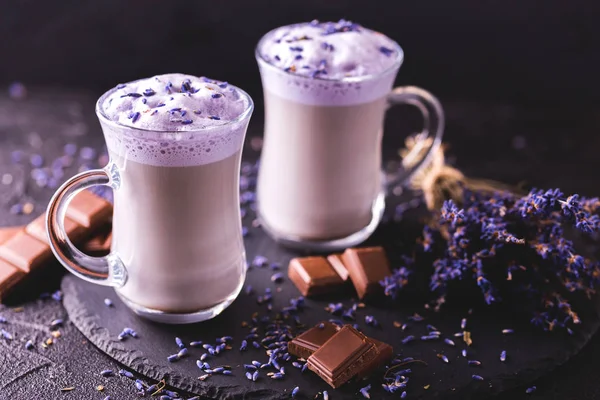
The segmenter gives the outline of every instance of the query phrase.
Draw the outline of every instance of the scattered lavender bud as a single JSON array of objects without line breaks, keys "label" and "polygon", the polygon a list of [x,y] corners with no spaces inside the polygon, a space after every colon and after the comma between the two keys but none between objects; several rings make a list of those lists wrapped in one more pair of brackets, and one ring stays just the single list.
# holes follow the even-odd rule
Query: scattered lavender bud
[{"label": "scattered lavender bud", "polygon": [[252,373],[250,372],[246,372],[245,375],[248,380],[252,380]]},{"label": "scattered lavender bud", "polygon": [[25,343],[25,347],[27,350],[31,350],[34,346],[32,341],[30,340],[29,340]]},{"label": "scattered lavender bud", "polygon": [[471,366],[480,366],[481,364],[481,362],[477,360],[468,360],[468,365]]},{"label": "scattered lavender bud", "polygon": [[279,272],[274,274],[271,277],[271,281],[277,283],[279,283],[283,281],[284,279],[284,274]]},{"label": "scattered lavender bud", "polygon": [[259,375],[259,371],[257,369],[252,375],[252,381],[254,382],[258,379]]},{"label": "scattered lavender bud", "polygon": [[415,337],[412,335],[408,335],[410,336],[406,336],[401,342],[403,344],[409,344],[407,343],[411,342],[415,340]]},{"label": "scattered lavender bud", "polygon": [[506,335],[506,334],[510,334],[514,333],[514,330],[512,329],[504,329],[503,328],[502,333]]},{"label": "scattered lavender bud", "polygon": [[200,347],[201,347],[203,343],[202,341],[193,341],[191,342],[190,343],[190,347],[195,347],[193,348]]},{"label": "scattered lavender bud", "polygon": [[90,147],[81,147],[79,155],[82,160],[84,160],[88,161],[92,160],[96,157],[97,153],[95,149]]},{"label": "scattered lavender bud", "polygon": [[377,320],[371,315],[367,315],[366,317],[365,315],[365,322],[368,326],[369,325],[376,327],[380,325],[379,324]]},{"label": "scattered lavender bud", "polygon": [[113,370],[109,369],[105,369],[107,370],[104,370],[100,372],[101,376],[106,377],[112,376],[113,374]]},{"label": "scattered lavender bud", "polygon": [[181,349],[185,348],[185,344],[184,343],[179,337],[175,337],[175,341],[177,346]]},{"label": "scattered lavender bud", "polygon": [[7,331],[4,329],[0,329],[0,334],[4,339],[8,340],[12,340],[13,338],[12,334]]},{"label": "scattered lavender bud", "polygon": [[247,342],[246,340],[242,340],[240,347],[240,351],[245,351],[247,348]]},{"label": "scattered lavender bud", "polygon": [[260,349],[261,347],[259,343],[255,341],[252,342],[253,347],[257,348],[255,349]]},{"label": "scattered lavender bud", "polygon": [[297,386],[292,390],[291,395],[292,399],[293,398],[297,396],[300,390],[301,389]]},{"label": "scattered lavender bud", "polygon": [[473,380],[482,381],[484,380],[484,378],[478,375],[472,375],[472,378]]},{"label": "scattered lavender bud", "polygon": [[61,319],[56,319],[50,322],[50,327],[55,327],[64,325],[63,324],[63,320]]},{"label": "scattered lavender bud", "polygon": [[10,84],[8,89],[9,97],[14,100],[22,100],[26,98],[27,96],[27,90],[25,86],[20,82],[14,82]]},{"label": "scattered lavender bud", "polygon": [[527,388],[525,392],[526,394],[530,394],[534,393],[537,389],[536,385],[531,387]]},{"label": "scattered lavender bud", "polygon": [[502,350],[500,354],[500,360],[501,362],[505,362],[506,360],[506,351],[504,350]]},{"label": "scattered lavender bud", "polygon": [[30,162],[33,167],[40,168],[43,166],[44,161],[43,157],[39,154],[32,154],[30,157]]},{"label": "scattered lavender bud", "polygon": [[186,357],[188,354],[188,349],[184,347],[177,353],[177,357],[180,358]]},{"label": "scattered lavender bud", "polygon": [[444,342],[450,346],[453,346],[454,348],[455,344],[454,341],[450,340],[452,339],[447,338],[443,340],[445,341]]},{"label": "scattered lavender bud", "polygon": [[464,348],[461,352],[462,355],[465,359],[467,356],[467,350],[465,349]]},{"label": "scattered lavender bud", "polygon": [[268,261],[266,257],[262,256],[256,256],[253,261],[252,264],[253,266],[260,267],[266,266],[268,263]]},{"label": "scattered lavender bud", "polygon": [[328,391],[323,391],[323,400],[329,400],[329,396]]},{"label": "scattered lavender bud", "polygon": [[437,357],[442,361],[445,363],[449,363],[449,360],[446,355],[442,354],[437,354]]},{"label": "scattered lavender bud", "polygon": [[121,369],[117,372],[119,372],[119,375],[124,376],[128,378],[133,379],[134,377],[132,373],[128,371]]},{"label": "scattered lavender bud", "polygon": [[105,306],[107,307],[111,307],[113,306],[113,302],[110,299],[106,298],[105,297],[104,302]]},{"label": "scattered lavender bud", "polygon": [[371,388],[371,384],[368,385],[360,389],[359,391],[362,395],[364,398],[369,399],[371,398],[369,392],[369,391]]}]

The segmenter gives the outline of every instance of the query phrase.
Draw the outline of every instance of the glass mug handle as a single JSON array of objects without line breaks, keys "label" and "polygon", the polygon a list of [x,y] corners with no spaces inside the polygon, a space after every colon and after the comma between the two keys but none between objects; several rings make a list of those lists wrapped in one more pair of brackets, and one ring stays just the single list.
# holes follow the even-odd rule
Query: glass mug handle
[{"label": "glass mug handle", "polygon": [[[402,160],[403,165],[410,165],[411,167],[403,170],[393,181],[386,184],[389,186],[403,184],[417,171],[428,164],[441,144],[441,140],[444,132],[444,111],[438,99],[426,90],[417,87],[409,86],[394,88],[388,97],[388,108],[395,105],[402,104],[409,104],[415,106],[421,111],[423,118],[423,129],[415,138],[415,145]],[[429,144],[427,144],[427,138],[431,139]],[[422,155],[425,150],[427,152],[424,156]]]},{"label": "glass mug handle", "polygon": [[75,275],[87,281],[106,286],[120,287],[124,285],[127,279],[127,272],[125,266],[117,255],[112,252],[106,256],[100,257],[88,256],[75,247],[66,234],[64,223],[67,207],[74,196],[82,190],[99,185],[109,186],[118,191],[120,181],[117,167],[112,163],[103,169],[91,170],[80,173],[72,177],[59,188],[53,196],[48,206],[46,217],[46,228],[51,248],[54,254],[64,267]]}]

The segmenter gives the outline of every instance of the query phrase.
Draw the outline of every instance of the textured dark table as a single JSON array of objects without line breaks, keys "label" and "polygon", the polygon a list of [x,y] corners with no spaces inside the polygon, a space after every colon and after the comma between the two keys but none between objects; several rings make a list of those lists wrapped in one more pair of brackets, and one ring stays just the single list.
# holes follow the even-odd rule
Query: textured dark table
[{"label": "textured dark table", "polygon": [[[557,109],[483,104],[443,99],[448,117],[446,139],[451,145],[450,153],[456,157],[456,163],[466,174],[516,183],[524,181],[539,187],[560,187],[567,192],[579,192],[586,195],[600,195],[598,173],[600,144],[598,107],[581,105]],[[93,113],[94,96],[56,91],[31,90],[31,95],[26,102],[13,101],[0,96],[0,177],[8,173],[14,178],[11,184],[0,183],[0,226],[25,224],[44,209],[53,190],[38,188],[29,178],[29,169],[12,165],[10,152],[19,149],[29,154],[38,153],[50,158],[59,154],[65,142],[69,142],[101,148],[102,144],[100,130]],[[60,339],[47,350],[33,353],[8,347],[0,340],[0,399],[54,399],[58,398],[101,399],[108,393],[114,399],[135,398],[135,391],[130,381],[124,378],[102,379],[97,373],[104,368],[119,369],[119,365],[96,349],[66,320]],[[537,382],[538,390],[532,395],[525,395],[522,388],[502,395],[501,399],[600,399],[600,385],[597,381],[597,374],[600,370],[600,335],[596,335],[580,354],[567,364]],[[57,290],[62,270],[55,265],[26,284],[0,308],[0,314],[8,318],[20,335],[35,338],[36,343],[49,336],[48,322],[56,318],[66,318],[65,310],[58,301],[38,299],[40,292]],[[36,204],[34,214],[27,216],[13,216],[8,211],[11,204],[27,198]],[[409,129],[416,129],[414,115],[407,113],[401,123],[400,117],[392,116],[388,126],[409,134]],[[251,124],[249,136],[259,135],[261,130],[260,109]],[[384,144],[389,156],[400,144],[387,138]],[[74,392],[61,393],[60,388],[75,386]],[[96,385],[105,385],[105,393],[98,393]],[[15,310],[20,305],[24,311]]]}]

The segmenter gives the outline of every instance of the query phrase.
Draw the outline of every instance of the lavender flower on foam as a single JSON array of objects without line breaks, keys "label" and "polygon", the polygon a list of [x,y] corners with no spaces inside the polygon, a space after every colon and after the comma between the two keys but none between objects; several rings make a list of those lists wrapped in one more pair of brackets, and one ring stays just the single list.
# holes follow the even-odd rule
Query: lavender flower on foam
[{"label": "lavender flower on foam", "polygon": [[[437,297],[437,309],[443,304],[447,295],[466,286],[477,290],[488,305],[503,300],[521,300],[533,313],[532,323],[546,330],[563,327],[570,331],[569,325],[580,323],[580,319],[567,298],[570,293],[580,293],[591,297],[600,281],[600,263],[588,259],[578,253],[572,242],[564,237],[564,227],[571,226],[584,233],[594,233],[600,229],[600,200],[596,198],[582,198],[578,195],[566,196],[559,190],[533,190],[524,198],[508,192],[481,192],[464,189],[464,204],[459,208],[452,200],[446,201],[440,211],[435,214],[435,224],[424,228],[422,236],[418,241],[419,249],[436,257],[428,287]],[[395,298],[410,279],[412,263],[406,261],[381,283],[387,296]]]}]

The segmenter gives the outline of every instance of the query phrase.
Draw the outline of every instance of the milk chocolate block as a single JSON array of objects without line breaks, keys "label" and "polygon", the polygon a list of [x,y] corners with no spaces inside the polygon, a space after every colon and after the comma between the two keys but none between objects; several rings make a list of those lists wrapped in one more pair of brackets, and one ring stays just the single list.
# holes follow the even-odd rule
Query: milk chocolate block
[{"label": "milk chocolate block", "polygon": [[49,245],[29,235],[23,230],[16,234],[0,247],[0,258],[27,273],[37,268],[50,257],[51,251]]},{"label": "milk chocolate block", "polygon": [[18,232],[22,230],[23,228],[22,226],[18,226],[16,227],[4,227],[0,228],[0,245],[4,243]]},{"label": "milk chocolate block", "polygon": [[[38,240],[48,244],[48,239],[46,229],[46,215],[42,214],[28,225],[25,229],[27,233]],[[70,240],[74,243],[80,243],[86,235],[87,231],[83,226],[78,224],[70,218],[65,218],[64,224],[65,226],[65,230]]]},{"label": "milk chocolate block", "polygon": [[357,379],[362,379],[370,375],[387,362],[393,357],[393,348],[388,344],[375,339],[369,337],[369,340],[374,343],[378,351],[377,357],[367,364],[363,370],[357,375]]},{"label": "milk chocolate block", "polygon": [[378,352],[377,348],[367,337],[347,324],[336,333],[316,351],[309,357],[307,363],[309,369],[316,373],[333,388],[337,388],[366,369],[377,356]]},{"label": "milk chocolate block", "polygon": [[357,292],[359,299],[362,299],[367,296],[382,293],[382,288],[379,282],[385,277],[391,274],[388,261],[384,251],[382,247],[371,247],[367,248],[349,248],[342,254],[342,259]]},{"label": "milk chocolate block", "polygon": [[25,277],[25,273],[21,270],[10,264],[0,259],[0,301],[4,296],[11,288]]},{"label": "milk chocolate block", "polygon": [[66,213],[67,217],[73,220],[77,223],[87,228],[94,227],[98,227],[101,223],[106,223],[112,214],[112,205],[107,201],[95,195],[87,190],[85,190],[80,192],[73,198],[68,207]]},{"label": "milk chocolate block", "polygon": [[83,245],[82,251],[87,254],[93,256],[102,256],[107,255],[110,251],[112,239],[112,232],[108,232],[104,231],[93,237]]},{"label": "milk chocolate block", "polygon": [[327,260],[334,269],[336,271],[343,281],[348,282],[349,280],[349,274],[347,269],[343,263],[342,258],[341,259],[342,254],[332,254],[327,257]]},{"label": "milk chocolate block", "polygon": [[304,296],[310,296],[334,292],[344,288],[344,282],[342,279],[324,257],[317,256],[311,257],[295,258],[291,260],[288,269],[288,275],[290,279],[296,286]]},{"label": "milk chocolate block", "polygon": [[317,350],[339,330],[338,326],[329,322],[322,322],[322,323],[312,328],[301,334],[288,343],[288,352],[296,357],[306,359]]}]

